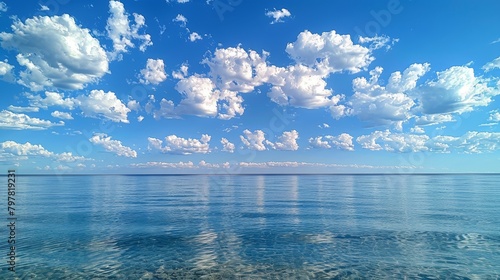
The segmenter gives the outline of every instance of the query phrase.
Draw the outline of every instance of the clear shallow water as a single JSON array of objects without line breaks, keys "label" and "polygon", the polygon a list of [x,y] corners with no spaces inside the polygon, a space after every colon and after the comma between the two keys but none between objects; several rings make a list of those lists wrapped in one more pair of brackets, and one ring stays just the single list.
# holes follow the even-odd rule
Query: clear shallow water
[{"label": "clear shallow water", "polygon": [[[259,176],[24,176],[18,174],[17,271],[15,275],[20,279],[372,279],[376,278],[411,279],[500,279],[500,175],[337,175]],[[0,278],[15,278],[4,263]],[[5,241],[2,251],[9,250]]]}]

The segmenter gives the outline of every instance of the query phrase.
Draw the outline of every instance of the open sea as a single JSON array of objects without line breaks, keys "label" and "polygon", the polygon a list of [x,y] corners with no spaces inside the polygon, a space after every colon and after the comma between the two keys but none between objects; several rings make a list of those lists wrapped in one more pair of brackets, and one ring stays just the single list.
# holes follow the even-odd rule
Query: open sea
[{"label": "open sea", "polygon": [[[264,175],[214,176],[203,175],[171,176],[136,175],[82,176],[26,176],[16,174],[16,273],[7,270],[8,227],[2,225],[0,247],[2,259],[0,279],[500,279],[500,175]],[[7,226],[7,197],[2,195],[0,216]]]}]

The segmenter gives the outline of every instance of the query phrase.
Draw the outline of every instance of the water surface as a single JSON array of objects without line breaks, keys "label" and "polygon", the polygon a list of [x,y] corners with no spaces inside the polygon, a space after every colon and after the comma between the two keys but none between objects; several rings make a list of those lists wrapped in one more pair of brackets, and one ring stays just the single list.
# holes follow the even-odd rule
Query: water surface
[{"label": "water surface", "polygon": [[[351,175],[151,176],[18,176],[17,277],[21,279],[175,279],[369,279],[377,278],[416,279],[500,279],[500,175]],[[13,277],[4,264],[0,278]]]}]

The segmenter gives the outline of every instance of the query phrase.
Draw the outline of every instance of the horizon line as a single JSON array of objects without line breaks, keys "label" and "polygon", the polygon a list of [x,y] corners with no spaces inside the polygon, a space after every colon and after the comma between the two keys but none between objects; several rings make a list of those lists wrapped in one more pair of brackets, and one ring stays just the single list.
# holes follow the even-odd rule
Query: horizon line
[{"label": "horizon line", "polygon": [[461,173],[457,172],[439,173],[82,173],[40,174],[35,173],[21,174],[16,171],[16,176],[293,176],[316,175],[374,175],[378,176],[387,175],[458,175],[500,175],[500,172],[465,172]]}]

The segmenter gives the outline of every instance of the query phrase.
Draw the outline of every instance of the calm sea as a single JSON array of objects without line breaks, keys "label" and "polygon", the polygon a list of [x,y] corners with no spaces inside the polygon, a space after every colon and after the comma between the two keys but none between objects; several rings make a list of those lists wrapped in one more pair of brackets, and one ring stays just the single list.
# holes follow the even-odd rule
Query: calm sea
[{"label": "calm sea", "polygon": [[[306,175],[192,176],[25,176],[17,174],[16,274],[7,270],[8,233],[4,225],[0,244],[3,258],[0,279],[142,279],[466,279],[500,279],[500,175]],[[4,199],[1,216],[7,225],[7,198],[2,195]]]}]

